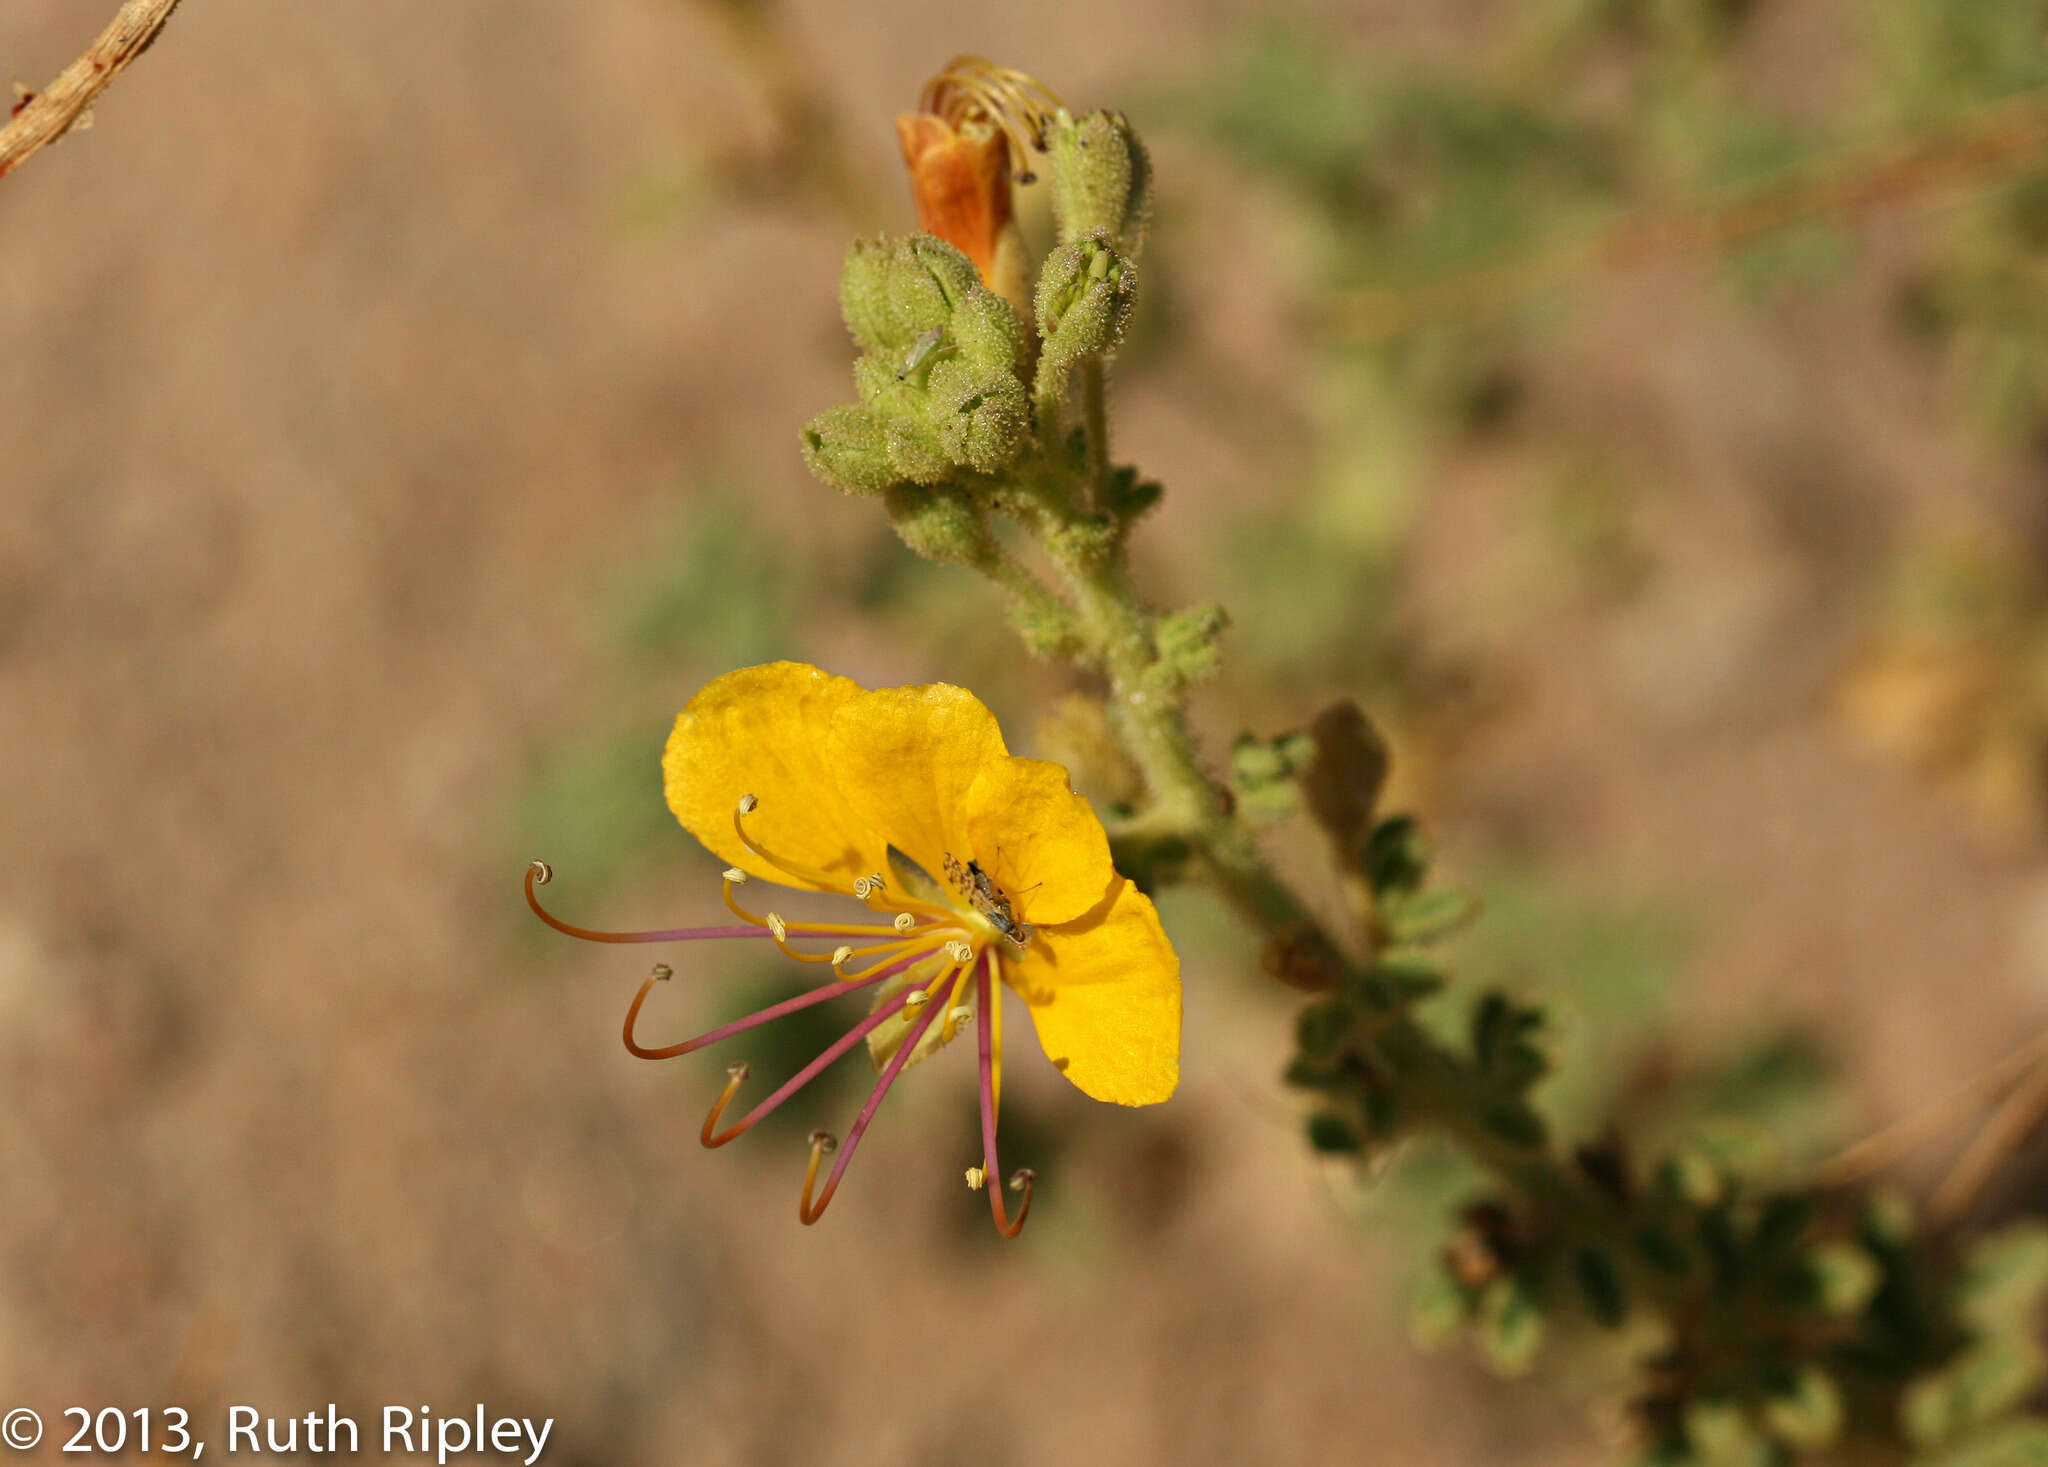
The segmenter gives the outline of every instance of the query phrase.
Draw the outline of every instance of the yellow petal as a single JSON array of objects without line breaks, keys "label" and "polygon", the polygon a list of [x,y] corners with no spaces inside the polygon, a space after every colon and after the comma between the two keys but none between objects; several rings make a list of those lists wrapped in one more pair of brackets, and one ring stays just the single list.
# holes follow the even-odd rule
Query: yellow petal
[{"label": "yellow petal", "polygon": [[1178,960],[1158,920],[1151,900],[1122,880],[1096,911],[1073,923],[1038,933],[1023,963],[1004,962],[1004,979],[1025,998],[1046,1056],[1083,1092],[1096,1099],[1127,1105],[1153,1104],[1168,1099],[1177,1086],[1181,1007]]},{"label": "yellow petal", "polygon": [[747,833],[779,860],[830,876],[840,890],[856,878],[882,869],[882,842],[871,837],[840,796],[828,753],[828,735],[835,715],[864,692],[856,683],[802,663],[778,662],[729,672],[701,689],[677,718],[662,760],[667,803],[684,827],[721,859],[756,876],[794,886],[825,886],[795,877],[751,852],[734,831],[734,814],[742,796],[752,794],[760,803],[746,819]]},{"label": "yellow petal", "polygon": [[983,768],[968,795],[968,836],[972,854],[1011,900],[1020,920],[1041,925],[1075,921],[1099,905],[1116,877],[1103,828],[1086,799],[1072,791],[1067,773],[1060,765],[1013,756]]},{"label": "yellow petal", "polygon": [[973,694],[949,684],[865,691],[847,700],[833,716],[829,743],[831,769],[844,800],[861,827],[900,849],[933,877],[941,879],[946,854],[966,860],[972,851],[967,825],[968,793],[983,768],[1009,757],[993,715]]}]

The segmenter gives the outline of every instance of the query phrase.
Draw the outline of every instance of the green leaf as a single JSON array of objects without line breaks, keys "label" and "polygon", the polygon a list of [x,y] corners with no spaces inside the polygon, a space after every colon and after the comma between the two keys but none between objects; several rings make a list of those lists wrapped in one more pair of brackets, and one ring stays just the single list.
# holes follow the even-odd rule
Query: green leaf
[{"label": "green leaf", "polygon": [[1360,858],[1360,864],[1376,893],[1382,898],[1412,891],[1419,887],[1427,872],[1431,854],[1414,818],[1402,814],[1382,820],[1372,829]]},{"label": "green leaf", "polygon": [[2030,1221],[2012,1225],[1979,1241],[1969,1252],[1956,1288],[1955,1311],[1960,1319],[1982,1331],[1995,1333],[2016,1332],[2030,1327],[2044,1291],[2048,1291],[2048,1225]]},{"label": "green leaf", "polygon": [[1307,1123],[1307,1134],[1311,1146],[1319,1152],[1327,1154],[1350,1154],[1363,1151],[1365,1143],[1364,1138],[1351,1120],[1333,1111],[1319,1111],[1310,1116]]},{"label": "green leaf", "polygon": [[1589,1316],[1604,1327],[1615,1328],[1623,1322],[1626,1312],[1626,1294],[1621,1274],[1612,1256],[1606,1250],[1588,1246],[1578,1250],[1573,1257],[1573,1273]]},{"label": "green leaf", "polygon": [[1470,1300],[1464,1288],[1441,1267],[1432,1267],[1424,1271],[1410,1304],[1409,1319],[1410,1338],[1417,1348],[1426,1351],[1442,1348],[1453,1340],[1463,1328],[1471,1312]]},{"label": "green leaf", "polygon": [[1773,1437],[1800,1452],[1822,1452],[1838,1439],[1843,1424],[1844,1408],[1839,1391],[1828,1374],[1809,1366],[1799,1371],[1787,1388],[1771,1395],[1762,1408],[1763,1421]]},{"label": "green leaf", "polygon": [[1883,1282],[1882,1268],[1867,1250],[1843,1240],[1820,1244],[1807,1254],[1805,1265],[1814,1300],[1823,1312],[1838,1317],[1846,1317],[1861,1313]]},{"label": "green leaf", "polygon": [[1533,1366],[1542,1344],[1546,1328],[1541,1309],[1523,1282],[1512,1276],[1503,1276],[1489,1283],[1480,1297],[1476,1337],[1485,1360],[1498,1374],[1510,1378],[1526,1374]]},{"label": "green leaf", "polygon": [[1419,944],[1439,941],[1454,934],[1470,924],[1480,913],[1480,902],[1471,894],[1455,888],[1440,888],[1432,891],[1382,900],[1381,915],[1391,942],[1405,944]]}]

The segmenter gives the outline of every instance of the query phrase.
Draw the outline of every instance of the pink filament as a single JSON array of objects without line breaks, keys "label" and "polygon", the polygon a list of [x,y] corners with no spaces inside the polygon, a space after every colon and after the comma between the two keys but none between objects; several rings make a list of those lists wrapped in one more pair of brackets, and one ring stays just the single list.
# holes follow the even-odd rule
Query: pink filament
[{"label": "pink filament", "polygon": [[950,1000],[956,981],[949,979],[943,986],[944,992],[934,991],[888,1064],[858,1115],[839,1151],[824,1187],[813,1204],[808,1184],[800,1202],[799,1219],[806,1225],[814,1224],[823,1214],[834,1196],[854,1152],[884,1097],[910,1058],[927,1029]]},{"label": "pink filament", "polygon": [[995,1224],[1006,1239],[1018,1236],[1029,1214],[1034,1177],[1026,1170],[1019,1173],[1024,1182],[1020,1208],[1014,1222],[1008,1218],[1002,1197],[1003,1186],[996,1144],[996,1116],[993,1079],[993,1006],[1001,997],[993,990],[989,960],[985,952],[976,965],[977,1005],[977,1040],[984,1179]]},{"label": "pink filament", "polygon": [[634,1037],[638,1014],[658,978],[645,979],[628,1010],[623,1028],[626,1048],[640,1059],[664,1059],[685,1054],[852,991],[873,985],[937,954],[936,948],[905,957],[876,971],[854,979],[839,979],[677,1044],[652,1049],[639,1046]]}]

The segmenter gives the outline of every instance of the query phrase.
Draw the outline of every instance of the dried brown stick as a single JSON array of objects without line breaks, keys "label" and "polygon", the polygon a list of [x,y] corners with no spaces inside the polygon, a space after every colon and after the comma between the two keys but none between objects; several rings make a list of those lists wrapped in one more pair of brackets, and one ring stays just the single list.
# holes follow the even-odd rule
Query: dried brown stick
[{"label": "dried brown stick", "polygon": [[1886,1168],[1911,1151],[1990,1104],[2024,1078],[2048,1066],[2048,1031],[2044,1031],[1944,1096],[1837,1153],[1816,1172],[1815,1181],[1826,1188],[1848,1186]]},{"label": "dried brown stick", "polygon": [[5,176],[29,156],[68,133],[118,74],[151,45],[180,0],[128,0],[89,48],[41,91],[27,96],[10,121],[0,129],[0,178]]}]

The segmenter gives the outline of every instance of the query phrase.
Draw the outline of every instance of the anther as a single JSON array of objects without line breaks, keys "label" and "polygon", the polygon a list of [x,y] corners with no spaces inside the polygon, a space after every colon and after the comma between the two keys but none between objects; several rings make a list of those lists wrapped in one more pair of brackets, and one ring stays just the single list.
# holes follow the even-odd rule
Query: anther
[{"label": "anther", "polygon": [[545,860],[535,860],[530,863],[530,871],[536,885],[547,885],[552,879],[552,868]]},{"label": "anther", "polygon": [[865,900],[877,887],[870,877],[863,876],[855,880],[853,887],[853,893],[856,898]]},{"label": "anther", "polygon": [[969,1166],[965,1172],[965,1178],[969,1189],[979,1191],[986,1182],[986,1172],[984,1168],[979,1166]]},{"label": "anther", "polygon": [[895,929],[902,932],[907,932],[915,926],[916,922],[915,916],[908,912],[903,912],[896,915],[892,922]]},{"label": "anther", "polygon": [[759,802],[756,796],[750,793],[741,796],[738,802],[738,813],[742,815],[751,814],[758,806]]},{"label": "anther", "polygon": [[722,873],[724,880],[735,885],[742,885],[748,882],[750,878],[748,873],[736,867],[729,867]]},{"label": "anther", "polygon": [[946,950],[949,956],[954,962],[963,964],[972,961],[974,954],[972,946],[964,941],[954,941],[948,945]]},{"label": "anther", "polygon": [[673,976],[673,970],[671,966],[665,963],[655,963],[651,969],[650,978],[656,981],[669,981]]},{"label": "anther", "polygon": [[929,1001],[929,995],[924,989],[912,989],[905,995],[904,1002],[905,1011],[913,1011],[920,1008]]},{"label": "anther", "polygon": [[766,915],[766,923],[778,942],[786,940],[787,934],[787,924],[778,914],[771,912]]},{"label": "anther", "polygon": [[853,956],[854,950],[851,945],[842,945],[834,949],[832,957],[832,965],[836,967],[846,962]]},{"label": "anther", "polygon": [[832,1133],[822,1129],[811,1131],[807,1142],[817,1154],[828,1155],[837,1150],[839,1142]]},{"label": "anther", "polygon": [[946,1017],[947,1025],[951,1028],[962,1024],[973,1017],[973,1011],[964,1005],[950,1009]]},{"label": "anther", "polygon": [[750,1067],[747,1062],[739,1061],[728,1065],[725,1071],[733,1082],[744,1082],[750,1075]]},{"label": "anther", "polygon": [[1011,1177],[1009,1184],[1011,1191],[1024,1192],[1035,1182],[1035,1171],[1029,1168],[1019,1168]]}]

